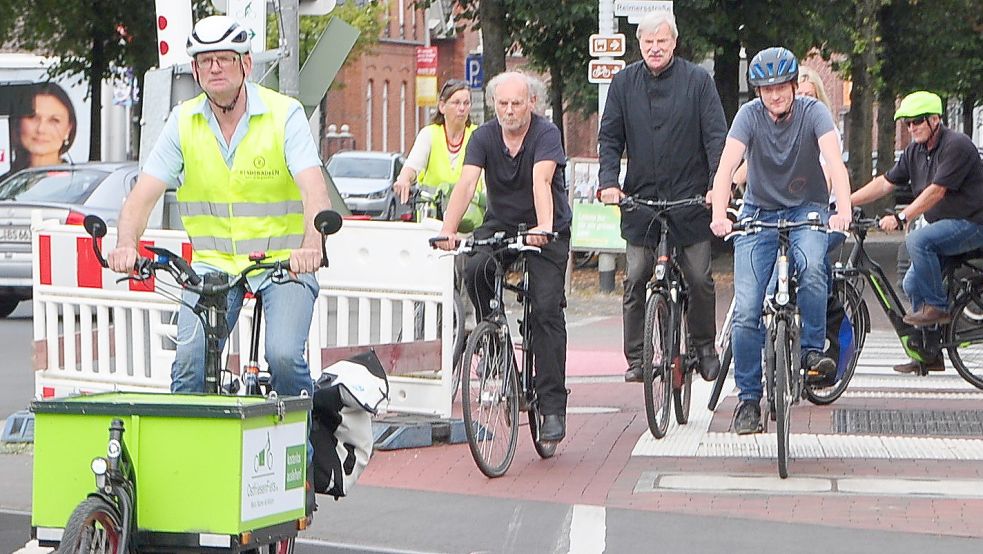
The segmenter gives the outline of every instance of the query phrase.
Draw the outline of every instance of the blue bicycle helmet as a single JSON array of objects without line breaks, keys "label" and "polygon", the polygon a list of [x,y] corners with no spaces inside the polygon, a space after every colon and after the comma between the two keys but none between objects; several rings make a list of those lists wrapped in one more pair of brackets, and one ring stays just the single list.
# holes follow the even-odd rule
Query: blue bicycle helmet
[{"label": "blue bicycle helmet", "polygon": [[751,87],[758,87],[779,84],[791,81],[797,82],[799,71],[798,59],[785,47],[770,47],[759,52],[751,61],[748,66],[748,82]]}]

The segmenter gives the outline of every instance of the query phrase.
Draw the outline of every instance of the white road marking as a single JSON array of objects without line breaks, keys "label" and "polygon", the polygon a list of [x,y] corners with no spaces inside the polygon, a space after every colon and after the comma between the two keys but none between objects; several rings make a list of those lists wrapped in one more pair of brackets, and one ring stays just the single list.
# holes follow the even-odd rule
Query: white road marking
[{"label": "white road marking", "polygon": [[602,506],[595,506],[578,504],[573,506],[573,513],[570,525],[570,554],[600,554],[605,551],[606,531],[606,509]]}]

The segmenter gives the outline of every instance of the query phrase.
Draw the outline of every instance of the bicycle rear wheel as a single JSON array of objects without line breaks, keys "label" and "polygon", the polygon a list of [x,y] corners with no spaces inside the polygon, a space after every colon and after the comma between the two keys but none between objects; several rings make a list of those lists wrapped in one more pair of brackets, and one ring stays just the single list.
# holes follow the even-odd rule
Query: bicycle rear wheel
[{"label": "bicycle rear wheel", "polygon": [[677,336],[673,342],[678,346],[673,362],[673,400],[675,417],[678,424],[682,425],[687,424],[691,401],[693,370],[687,341],[688,331],[683,311],[676,308],[678,312],[674,320],[678,322],[676,329]]},{"label": "bicycle rear wheel", "polygon": [[[866,333],[866,322],[864,313],[867,308],[865,302],[851,281],[837,280],[834,292],[838,297],[853,328],[853,346],[854,350],[848,361],[842,377],[827,386],[806,382],[805,393],[807,400],[816,405],[828,405],[835,401],[844,393],[853,377],[859,358]],[[838,348],[842,349],[844,345],[840,344]]]},{"label": "bicycle rear wheel", "polygon": [[974,315],[983,312],[983,297],[979,292],[975,291],[957,303],[953,311],[953,321],[946,327],[945,336],[945,342],[950,360],[961,377],[977,388],[983,389],[983,321]]},{"label": "bicycle rear wheel", "polygon": [[671,407],[672,381],[671,361],[674,357],[673,336],[669,305],[664,294],[656,292],[646,302],[646,317],[644,326],[643,367],[644,396],[647,419],[651,433],[657,439],[663,438],[667,431]]},{"label": "bicycle rear wheel", "polygon": [[482,321],[468,339],[461,363],[462,369],[461,399],[466,436],[472,456],[482,473],[492,478],[501,476],[506,472],[514,456],[518,435],[518,418],[519,398],[511,348],[501,328],[492,322]]},{"label": "bicycle rear wheel", "polygon": [[770,370],[774,371],[774,399],[775,405],[778,454],[778,468],[780,477],[784,479],[788,476],[789,441],[789,428],[792,399],[791,382],[791,377],[794,365],[791,359],[791,350],[789,342],[787,323],[782,320],[777,320],[774,338],[774,365]]},{"label": "bicycle rear wheel", "polygon": [[541,428],[543,416],[539,409],[538,399],[530,405],[528,412],[528,420],[534,446],[536,453],[543,459],[551,458],[555,453],[558,443],[554,442],[542,441],[539,437],[539,432]]},{"label": "bicycle rear wheel", "polygon": [[120,542],[123,529],[117,507],[111,504],[102,498],[93,496],[85,499],[77,506],[69,518],[58,551],[64,554],[120,553]]}]

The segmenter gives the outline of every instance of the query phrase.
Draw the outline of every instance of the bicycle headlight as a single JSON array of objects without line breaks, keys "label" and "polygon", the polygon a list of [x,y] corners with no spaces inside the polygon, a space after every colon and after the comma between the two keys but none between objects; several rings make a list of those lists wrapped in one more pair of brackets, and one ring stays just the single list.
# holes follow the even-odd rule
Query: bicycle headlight
[{"label": "bicycle headlight", "polygon": [[790,299],[790,296],[788,292],[778,292],[775,296],[775,300],[778,305],[783,306],[787,305]]},{"label": "bicycle headlight", "polygon": [[666,272],[666,268],[665,264],[657,264],[654,272],[656,280],[662,280],[665,276]]},{"label": "bicycle headlight", "polygon": [[91,465],[91,469],[95,475],[99,476],[107,474],[108,469],[108,462],[105,458],[97,457],[92,460]]}]

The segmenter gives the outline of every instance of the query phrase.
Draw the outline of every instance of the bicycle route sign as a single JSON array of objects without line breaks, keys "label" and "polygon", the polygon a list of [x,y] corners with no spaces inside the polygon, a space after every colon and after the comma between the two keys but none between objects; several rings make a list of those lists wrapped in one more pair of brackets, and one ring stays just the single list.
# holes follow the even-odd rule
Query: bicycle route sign
[{"label": "bicycle route sign", "polygon": [[624,69],[626,63],[622,60],[599,60],[593,59],[589,61],[588,72],[588,79],[590,83],[602,84],[606,84],[610,83],[616,73]]}]

